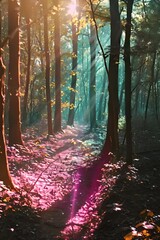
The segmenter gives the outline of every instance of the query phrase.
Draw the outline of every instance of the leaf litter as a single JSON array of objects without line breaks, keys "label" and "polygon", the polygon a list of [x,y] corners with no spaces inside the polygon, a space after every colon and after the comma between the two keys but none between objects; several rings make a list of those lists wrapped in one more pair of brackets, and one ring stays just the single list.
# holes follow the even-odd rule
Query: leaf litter
[{"label": "leaf litter", "polygon": [[[150,239],[151,234],[148,232],[152,230],[160,231],[160,227],[159,223],[154,223],[159,219],[158,215],[150,216],[149,220],[145,218],[140,221],[135,221],[137,212],[147,208],[152,208],[153,195],[148,193],[149,191],[154,192],[159,188],[159,184],[151,180],[150,165],[145,166],[144,162],[149,162],[152,156],[144,156],[142,161],[136,156],[133,166],[126,167],[123,161],[114,164],[107,162],[102,165],[102,174],[100,179],[97,176],[95,190],[92,192],[95,181],[92,182],[91,176],[98,172],[97,155],[102,145],[102,139],[99,140],[98,135],[91,133],[86,135],[84,126],[77,126],[73,127],[67,127],[64,132],[60,133],[55,136],[48,136],[44,133],[38,134],[34,128],[27,129],[23,136],[25,146],[16,145],[7,149],[10,169],[13,180],[19,191],[18,193],[9,191],[1,182],[0,187],[0,228],[3,229],[0,233],[0,239],[27,240],[48,240],[61,239],[68,240],[73,239],[77,240],[84,239],[111,240],[134,239]],[[159,173],[157,163],[153,168],[153,176]],[[137,230],[137,224],[142,222],[143,230]],[[77,173],[81,175],[81,179],[77,178]]]}]

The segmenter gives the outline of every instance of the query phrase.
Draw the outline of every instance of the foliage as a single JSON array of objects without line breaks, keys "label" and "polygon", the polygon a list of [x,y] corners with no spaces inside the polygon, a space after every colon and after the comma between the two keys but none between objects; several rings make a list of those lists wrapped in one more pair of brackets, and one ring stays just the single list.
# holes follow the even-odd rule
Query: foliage
[{"label": "foliage", "polygon": [[156,215],[150,210],[146,209],[140,212],[140,216],[142,220],[142,222],[137,223],[135,227],[131,227],[132,231],[125,236],[124,235],[124,240],[130,240],[135,239],[139,240],[144,239],[159,239],[160,235],[160,215]]}]

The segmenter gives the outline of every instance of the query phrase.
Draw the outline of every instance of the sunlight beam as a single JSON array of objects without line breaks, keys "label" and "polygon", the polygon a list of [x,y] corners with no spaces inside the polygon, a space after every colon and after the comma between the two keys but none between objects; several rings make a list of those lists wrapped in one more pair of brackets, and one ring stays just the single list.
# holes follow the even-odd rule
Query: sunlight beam
[{"label": "sunlight beam", "polygon": [[73,16],[77,15],[77,5],[76,0],[71,0],[71,3],[68,5],[67,10],[67,14]]}]

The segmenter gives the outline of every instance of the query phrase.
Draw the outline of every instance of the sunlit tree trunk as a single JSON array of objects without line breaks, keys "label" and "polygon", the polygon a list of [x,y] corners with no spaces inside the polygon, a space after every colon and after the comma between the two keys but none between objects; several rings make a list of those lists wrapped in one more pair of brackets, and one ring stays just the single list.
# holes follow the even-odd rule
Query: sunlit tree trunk
[{"label": "sunlit tree trunk", "polygon": [[96,126],[96,32],[95,27],[92,22],[90,25],[90,42],[89,40],[90,46],[90,76],[89,93],[89,102],[90,120],[90,130],[93,130]]},{"label": "sunlit tree trunk", "polygon": [[53,134],[52,125],[52,115],[51,102],[50,85],[50,55],[49,48],[48,31],[48,1],[44,0],[42,1],[43,7],[44,25],[44,47],[45,51],[46,65],[46,70],[45,74],[46,82],[46,90],[47,108],[47,113],[48,129],[48,133],[49,135]]},{"label": "sunlit tree trunk", "polygon": [[30,18],[30,11],[31,11],[24,3],[25,10],[24,8],[26,23],[27,39],[27,59],[26,76],[26,81],[24,97],[23,109],[22,116],[23,124],[25,125],[27,121],[28,104],[29,89],[30,83],[31,64],[31,35]]},{"label": "sunlit tree trunk", "polygon": [[124,52],[125,70],[125,110],[126,128],[126,160],[128,164],[132,164],[132,134],[131,117],[132,119],[131,112],[131,77],[132,71],[131,71],[130,52],[130,45],[131,27],[131,17],[133,4],[134,0],[128,0],[127,5],[127,21],[125,27],[125,37]]},{"label": "sunlit tree trunk", "polygon": [[1,54],[1,48],[0,50],[0,181],[4,181],[2,182],[8,187],[13,189],[14,187],[9,171],[7,156],[6,151],[6,147],[4,129],[4,104],[5,100],[4,85],[4,76],[5,66],[4,66]]},{"label": "sunlit tree trunk", "polygon": [[54,132],[56,133],[61,131],[61,110],[61,62],[60,43],[60,15],[58,7],[59,5],[59,0],[56,0],[55,2],[55,6],[56,8],[54,17],[55,27],[54,31],[55,35],[54,34],[55,42],[54,40],[55,58],[55,105],[54,122]]},{"label": "sunlit tree trunk", "polygon": [[8,78],[9,100],[9,145],[18,144],[23,144],[21,134],[21,127],[20,106],[20,52],[19,25],[19,5],[17,0],[9,0],[8,3],[8,21],[9,43],[9,71]]},{"label": "sunlit tree trunk", "polygon": [[118,127],[119,106],[118,93],[118,74],[119,60],[120,46],[121,30],[122,32],[121,26],[119,8],[118,0],[110,0],[110,4],[111,26],[111,45],[109,65],[109,84],[108,88],[109,92],[108,109],[108,117],[107,134],[105,143],[103,147],[102,152],[101,154],[105,156],[108,151],[108,150],[112,152],[117,155],[119,151]]},{"label": "sunlit tree trunk", "polygon": [[75,106],[76,87],[77,77],[77,60],[78,46],[78,42],[77,27],[75,22],[72,22],[72,44],[73,48],[72,59],[72,79],[71,83],[70,98],[70,106],[69,111],[68,120],[67,124],[71,126],[74,124]]}]

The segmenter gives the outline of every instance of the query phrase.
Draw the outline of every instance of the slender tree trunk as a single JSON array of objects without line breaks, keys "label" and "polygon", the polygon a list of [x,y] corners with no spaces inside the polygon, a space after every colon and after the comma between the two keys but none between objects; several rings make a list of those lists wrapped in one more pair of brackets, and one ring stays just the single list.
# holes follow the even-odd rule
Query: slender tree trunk
[{"label": "slender tree trunk", "polygon": [[40,54],[41,68],[41,72],[44,73],[44,54],[42,41],[42,37],[43,33],[42,34],[41,24],[39,24],[38,29],[38,36],[39,42]]},{"label": "slender tree trunk", "polygon": [[90,76],[89,93],[89,101],[90,119],[90,130],[92,131],[96,126],[96,32],[95,27],[91,22],[90,24],[90,42],[89,40],[90,46]]},{"label": "slender tree trunk", "polygon": [[118,127],[118,125],[119,105],[118,94],[118,73],[119,61],[120,45],[121,31],[121,26],[119,8],[118,0],[110,0],[110,4],[111,24],[111,48],[109,64],[109,84],[108,88],[109,92],[108,109],[108,118],[107,133],[106,140],[103,147],[101,154],[102,156],[106,156],[107,153],[108,155],[108,151],[110,151],[115,154],[117,155],[119,151]]},{"label": "slender tree trunk", "polygon": [[159,108],[158,106],[159,106],[158,102],[159,104],[158,97],[158,71],[159,73],[158,69],[156,75],[155,88],[155,92],[154,90],[155,94],[155,111],[157,122],[159,118],[159,110],[158,112]]},{"label": "slender tree trunk", "polygon": [[131,27],[131,17],[133,4],[134,0],[128,0],[127,5],[127,21],[125,27],[125,37],[124,52],[125,70],[125,110],[126,128],[126,160],[128,164],[132,164],[132,135],[131,116],[131,77],[132,71],[131,71],[130,52],[130,45]]},{"label": "slender tree trunk", "polygon": [[30,78],[31,62],[31,35],[30,20],[29,16],[26,16],[26,21],[27,27],[26,25],[27,31],[27,59],[28,57],[27,61],[27,65],[26,82],[24,98],[23,113],[22,120],[23,118],[23,121],[24,125],[27,121],[28,104],[29,88],[30,82]]},{"label": "slender tree trunk", "polygon": [[4,131],[4,104],[5,100],[4,85],[4,78],[5,66],[4,66],[1,54],[1,48],[0,51],[0,181],[4,181],[2,182],[8,187],[14,189],[14,187],[10,174],[8,164],[8,162],[6,150],[5,136]]},{"label": "slender tree trunk", "polygon": [[150,80],[148,92],[147,97],[145,111],[145,121],[147,119],[148,109],[150,97],[151,90],[155,79],[154,80],[155,76],[155,73],[154,75],[155,68],[156,56],[156,52],[154,52],[152,65],[151,70],[151,80]]},{"label": "slender tree trunk", "polygon": [[119,102],[120,108],[122,112],[122,116],[124,112],[123,102],[123,99],[124,95],[123,97],[124,93],[124,90],[125,82],[123,79],[122,82],[123,80],[120,92],[120,96],[119,99],[120,97]]},{"label": "slender tree trunk", "polygon": [[72,79],[71,83],[70,98],[70,104],[68,120],[67,124],[71,126],[74,124],[75,107],[75,101],[76,91],[77,75],[77,62],[78,46],[78,39],[76,23],[72,22],[72,44],[73,48],[72,65]]},{"label": "slender tree trunk", "polygon": [[48,134],[51,135],[53,134],[52,123],[52,113],[51,102],[50,85],[50,56],[49,49],[48,32],[48,1],[44,0],[41,2],[43,3],[44,27],[44,46],[45,50],[46,64],[46,70],[45,74],[46,82],[46,91],[47,107],[47,111],[48,129]]},{"label": "slender tree trunk", "polygon": [[[102,88],[99,102],[99,106],[98,117],[98,121],[99,121],[101,122],[104,117],[104,107],[102,106],[105,104],[105,100],[103,99],[106,97],[106,93],[105,95],[106,91],[107,75],[106,70],[104,70],[103,82],[102,83]],[[103,103],[104,101],[104,104]]]},{"label": "slender tree trunk", "polygon": [[2,16],[1,5],[1,1],[0,4],[0,46],[1,48],[2,36]]},{"label": "slender tree trunk", "polygon": [[9,95],[9,145],[18,144],[23,144],[21,134],[21,127],[20,106],[20,49],[19,28],[19,5],[17,1],[18,0],[9,0],[8,3],[8,22],[9,42],[9,77],[8,81]]},{"label": "slender tree trunk", "polygon": [[55,42],[54,46],[55,52],[55,105],[54,122],[54,132],[56,133],[61,131],[62,130],[61,125],[61,120],[62,122],[61,115],[61,61],[60,44],[60,14],[58,9],[59,1],[60,0],[56,0],[55,3],[55,7],[57,8],[55,11],[54,20],[55,18],[55,27],[54,31],[55,35]]}]

